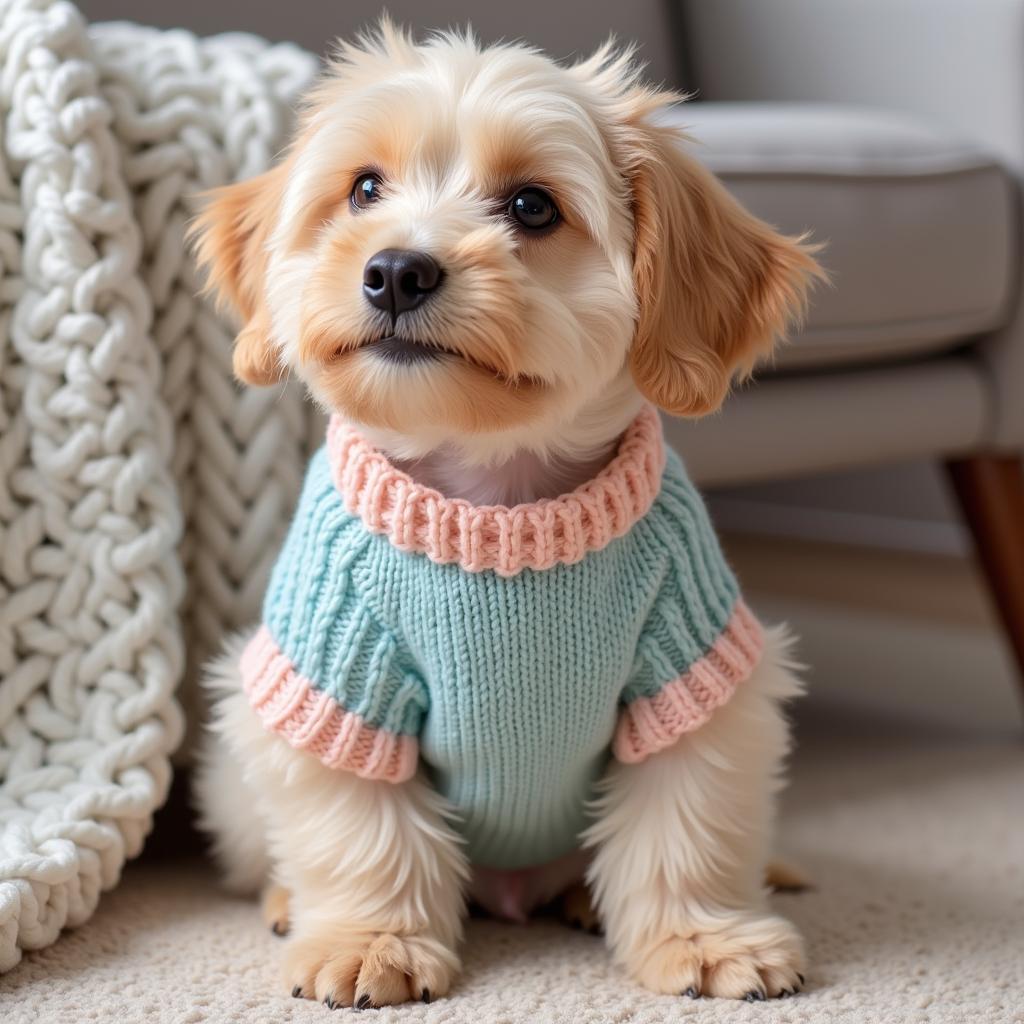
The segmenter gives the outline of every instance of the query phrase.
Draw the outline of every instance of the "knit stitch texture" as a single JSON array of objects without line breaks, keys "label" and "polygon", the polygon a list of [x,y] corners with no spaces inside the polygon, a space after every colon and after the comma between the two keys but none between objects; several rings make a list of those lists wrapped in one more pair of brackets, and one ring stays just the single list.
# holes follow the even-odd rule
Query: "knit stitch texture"
[{"label": "knit stitch texture", "polygon": [[475,507],[418,485],[336,417],[325,447],[313,459],[293,525],[270,580],[262,626],[241,658],[244,685],[264,724],[330,766],[393,782],[410,778],[420,763],[453,808],[473,862],[505,869],[540,864],[573,850],[587,821],[586,804],[611,751],[622,761],[639,761],[704,723],[750,673],[761,651],[761,628],[746,608],[712,530],[704,507],[675,453],[665,453],[658,414],[646,408],[628,429],[612,462],[595,479],[562,498],[513,507]]},{"label": "knit stitch texture", "polygon": [[[229,325],[198,295],[197,271],[182,237],[199,191],[264,172],[289,135],[294,101],[314,80],[318,61],[296,47],[239,35],[207,38],[120,23],[91,25],[69,0],[0,0],[0,504],[0,973],[89,919],[105,892],[117,884],[126,860],[138,854],[172,782],[171,753],[183,736],[182,683],[226,632],[251,620],[258,610],[277,547],[299,492],[306,455],[307,414],[301,390],[241,393],[232,380]],[[11,1020],[2,995],[0,1019]]]}]

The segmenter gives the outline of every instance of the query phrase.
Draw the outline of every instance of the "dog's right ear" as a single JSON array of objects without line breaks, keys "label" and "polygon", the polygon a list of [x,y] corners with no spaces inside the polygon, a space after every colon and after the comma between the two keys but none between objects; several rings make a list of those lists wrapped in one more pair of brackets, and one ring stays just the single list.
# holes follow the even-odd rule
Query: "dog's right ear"
[{"label": "dog's right ear", "polygon": [[256,386],[267,386],[279,382],[286,372],[271,341],[271,322],[264,295],[268,244],[282,196],[285,172],[283,163],[256,177],[210,191],[205,195],[206,205],[189,229],[189,238],[195,239],[198,264],[207,271],[206,290],[214,293],[220,303],[233,309],[242,322],[233,350],[233,371],[239,381]]}]

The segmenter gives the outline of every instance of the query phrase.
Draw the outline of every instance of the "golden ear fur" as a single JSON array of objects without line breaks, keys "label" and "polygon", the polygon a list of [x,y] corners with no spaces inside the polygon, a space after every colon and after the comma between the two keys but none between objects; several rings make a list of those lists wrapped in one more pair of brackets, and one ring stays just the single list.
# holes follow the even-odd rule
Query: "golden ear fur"
[{"label": "golden ear fur", "polygon": [[735,376],[749,373],[758,359],[770,353],[777,338],[804,313],[810,284],[826,276],[812,256],[820,248],[801,238],[784,237],[745,210],[708,170],[685,152],[683,132],[655,120],[656,113],[684,96],[644,85],[631,50],[618,51],[611,42],[571,70],[601,93],[609,123],[609,142],[631,189],[634,215],[634,284],[640,311],[629,365],[638,388],[654,405],[679,416],[701,416],[719,408]]},{"label": "golden ear fur", "polygon": [[232,308],[242,321],[233,352],[233,367],[236,378],[253,386],[266,386],[282,380],[284,373],[272,344],[270,319],[263,295],[267,258],[267,245],[281,197],[286,165],[282,164],[256,177],[211,191],[205,197],[206,205],[191,227],[190,236],[195,239],[198,263],[207,271],[207,290],[215,293],[220,302]]},{"label": "golden ear fur", "polygon": [[781,235],[749,213],[730,195],[713,175],[681,150],[681,136],[671,129],[651,126],[640,129],[638,159],[632,171],[635,233],[634,283],[639,303],[639,318],[631,358],[631,371],[641,392],[660,408],[679,416],[700,416],[716,410],[724,400],[735,376],[749,373],[759,358],[768,355],[791,321],[803,315],[811,280],[825,276],[811,255],[818,248]]}]

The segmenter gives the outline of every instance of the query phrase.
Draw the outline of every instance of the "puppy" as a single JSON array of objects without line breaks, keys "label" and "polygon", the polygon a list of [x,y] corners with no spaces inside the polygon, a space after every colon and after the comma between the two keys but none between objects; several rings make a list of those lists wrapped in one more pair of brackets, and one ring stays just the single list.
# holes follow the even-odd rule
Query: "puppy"
[{"label": "puppy", "polygon": [[197,222],[198,251],[212,287],[241,317],[233,365],[242,382],[267,387],[294,373],[332,415],[326,447],[313,459],[298,511],[269,587],[262,626],[234,643],[208,674],[217,699],[198,789],[204,819],[230,884],[242,891],[269,886],[268,913],[279,932],[290,926],[284,973],[291,994],[337,1006],[375,1006],[443,996],[454,982],[466,899],[515,920],[569,887],[577,918],[584,873],[611,952],[638,982],[657,992],[754,999],[790,994],[802,985],[803,952],[797,930],[767,907],[762,874],[788,731],[779,705],[799,691],[782,630],[763,630],[745,606],[678,457],[664,449],[656,408],[690,418],[712,412],[802,308],[809,282],[820,273],[806,244],[777,234],[734,202],[657,115],[680,96],[644,85],[631,59],[608,48],[567,68],[520,44],[480,47],[469,34],[441,34],[419,44],[385,22],[374,36],[343,47],[306,104],[291,149],[272,171],[215,193]]}]

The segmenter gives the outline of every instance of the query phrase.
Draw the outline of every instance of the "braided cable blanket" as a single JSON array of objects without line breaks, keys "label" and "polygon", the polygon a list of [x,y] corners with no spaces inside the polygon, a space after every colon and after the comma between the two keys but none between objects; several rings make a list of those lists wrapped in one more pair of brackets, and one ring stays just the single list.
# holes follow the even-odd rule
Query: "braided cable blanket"
[{"label": "braided cable blanket", "polygon": [[286,139],[292,106],[315,73],[316,60],[298,49],[236,34],[209,39],[121,24],[90,26],[67,0],[0,0],[0,786],[0,971],[90,917],[102,892],[116,884],[125,859],[137,854],[171,782],[171,754],[183,737],[182,689],[225,632],[255,618],[271,561],[295,498],[316,425],[296,388],[242,394],[231,379],[230,329],[201,298],[183,234],[198,191],[264,170]]}]

